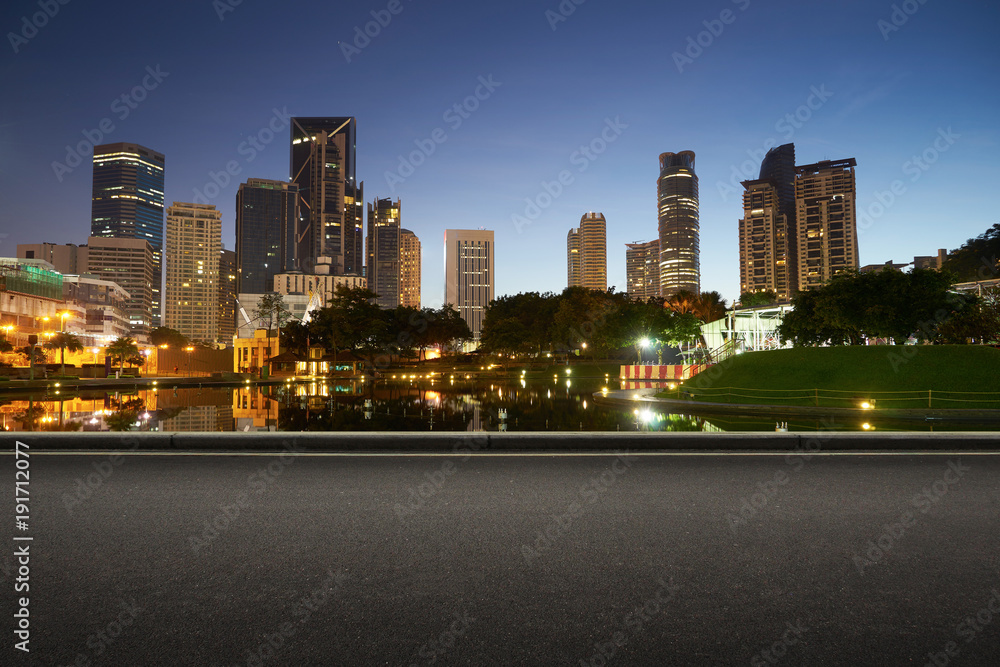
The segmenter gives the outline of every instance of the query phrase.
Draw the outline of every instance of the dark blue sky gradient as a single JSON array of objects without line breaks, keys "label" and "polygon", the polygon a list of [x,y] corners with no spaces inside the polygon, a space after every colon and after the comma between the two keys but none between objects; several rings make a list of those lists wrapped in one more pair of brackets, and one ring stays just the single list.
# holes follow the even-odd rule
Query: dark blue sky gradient
[{"label": "dark blue sky gradient", "polygon": [[[424,243],[423,304],[439,305],[443,290],[442,244],[444,228],[484,228],[496,230],[496,293],[565,288],[565,236],[587,210],[602,211],[608,220],[609,283],[624,290],[624,243],[655,238],[658,153],[693,149],[700,181],[702,287],[738,297],[737,219],[742,215],[738,179],[755,176],[766,140],[795,141],[798,163],[856,157],[859,210],[873,212],[860,235],[861,263],[901,261],[959,245],[997,222],[1000,49],[996,37],[1000,8],[992,0],[927,1],[886,41],[877,23],[893,14],[892,2],[720,0],[712,3],[586,1],[553,31],[545,14],[560,3],[515,1],[500,3],[402,1],[403,10],[348,64],[337,41],[347,42],[389,2],[243,2],[220,20],[211,0],[179,3],[86,2],[72,0],[15,54],[6,33],[20,31],[21,17],[39,11],[36,2],[14,0],[0,14],[3,92],[0,111],[0,255],[13,256],[17,242],[84,243],[89,231],[91,158],[58,181],[51,166],[106,117],[116,126],[101,142],[134,141],[166,154],[166,202],[189,201],[234,159],[241,172],[210,201],[223,211],[225,245],[234,247],[235,190],[247,177],[288,178],[288,127],[250,161],[239,146],[268,125],[276,108],[294,115],[352,115],[358,118],[358,179],[364,181],[366,198],[402,197],[404,223]],[[385,176],[438,127],[448,138],[402,183],[391,188]],[[726,9],[735,19],[681,73],[672,58]],[[112,101],[135,86],[157,65],[169,75],[123,120],[111,108]],[[570,156],[616,118],[629,127],[581,172]],[[574,179],[532,223],[517,228],[512,220],[565,169]],[[501,84],[458,128],[442,117],[490,75]],[[926,170],[906,164],[949,129],[957,136]],[[796,129],[782,120],[808,101],[813,88],[833,93]],[[906,190],[880,212],[878,195],[898,179]]]}]

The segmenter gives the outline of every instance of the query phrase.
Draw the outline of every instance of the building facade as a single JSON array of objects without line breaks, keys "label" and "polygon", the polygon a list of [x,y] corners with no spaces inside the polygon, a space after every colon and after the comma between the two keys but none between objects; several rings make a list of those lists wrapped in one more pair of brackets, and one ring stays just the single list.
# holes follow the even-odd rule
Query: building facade
[{"label": "building facade", "polygon": [[349,288],[364,288],[368,286],[366,277],[360,276],[339,276],[332,273],[332,258],[319,257],[312,272],[308,273],[298,271],[279,274],[274,277],[270,291],[287,296],[298,295],[307,297],[313,294],[318,295],[321,303],[325,305],[335,296],[337,286],[342,285]]},{"label": "building facade", "polygon": [[63,297],[67,309],[78,313],[74,319],[81,333],[90,340],[89,344],[105,345],[122,336],[130,335],[130,323],[127,313],[130,295],[116,283],[98,278],[92,274],[63,275]]},{"label": "building facade", "polygon": [[698,178],[695,172],[695,154],[692,150],[678,153],[667,152],[660,155],[660,175],[657,182],[658,198],[658,226],[660,249],[660,296],[668,298],[680,291],[687,291],[700,295],[699,200]]},{"label": "building facade", "polygon": [[364,204],[363,185],[355,180],[356,122],[353,117],[292,117],[291,134],[290,179],[298,186],[300,215],[297,231],[299,270],[311,270],[317,258],[323,256],[332,257],[334,273],[338,275],[362,275],[364,267]]},{"label": "building facade", "polygon": [[59,312],[63,305],[63,276],[44,260],[0,258],[0,325],[3,329],[4,338],[16,346],[28,345],[27,337],[60,330]]},{"label": "building facade", "polygon": [[827,161],[796,167],[795,177],[798,275],[798,289],[803,290],[820,286],[841,271],[859,269],[856,221],[856,209],[855,158]]},{"label": "building facade", "polygon": [[445,296],[444,303],[453,306],[467,324],[473,335],[474,344],[478,344],[486,308],[494,297],[494,232],[490,230],[456,230],[450,229],[445,231],[444,243],[445,265]]},{"label": "building facade", "polygon": [[606,219],[602,213],[589,212],[582,216],[579,227],[570,230],[567,240],[568,287],[578,286],[594,290],[607,291]]},{"label": "building facade", "polygon": [[419,239],[412,231],[405,229],[400,229],[400,305],[419,309],[421,305],[421,244]]},{"label": "building facade", "polygon": [[236,259],[237,291],[252,293],[266,292],[275,275],[296,269],[296,228],[299,218],[298,184],[274,180],[251,178],[239,186],[236,202]]},{"label": "building facade", "polygon": [[235,251],[222,249],[219,255],[218,304],[218,332],[217,341],[231,344],[232,339],[236,332],[236,308],[237,280],[236,257]]},{"label": "building facade", "polygon": [[658,239],[646,242],[626,244],[626,254],[627,292],[631,298],[645,302],[651,297],[658,297],[660,292],[659,267],[660,248]]},{"label": "building facade", "polygon": [[790,248],[790,239],[794,237],[794,232],[782,210],[777,182],[769,179],[742,182],[745,189],[743,197],[744,215],[739,221],[740,281],[741,294],[773,291],[781,304],[789,303],[794,292],[797,275],[794,254]]},{"label": "building facade", "polygon": [[221,235],[221,212],[213,205],[175,202],[167,211],[166,236],[166,293],[163,325],[181,332],[192,341],[214,342],[219,339],[219,267],[222,248]]},{"label": "building facade", "polygon": [[144,239],[97,237],[88,238],[88,265],[86,273],[94,274],[102,279],[114,282],[123,288],[129,295],[127,310],[132,336],[145,337],[154,326],[152,306],[153,302],[153,287],[156,276],[156,266],[152,245]]},{"label": "building facade", "polygon": [[79,274],[86,271],[88,264],[88,247],[71,244],[65,244],[61,245],[49,243],[42,243],[38,244],[17,244],[17,257],[23,259],[36,259],[43,260],[49,263],[59,272],[65,274]]},{"label": "building facade", "polygon": [[164,180],[165,160],[164,155],[143,146],[131,143],[113,143],[94,147],[92,196],[91,237],[144,240],[149,243],[153,251],[154,273],[152,282],[151,305],[152,326],[158,326],[161,318],[161,292],[164,233]]},{"label": "building facade", "polygon": [[401,254],[400,236],[401,230],[401,203],[398,199],[394,202],[390,199],[378,199],[368,205],[368,220],[366,277],[370,289],[377,294],[376,304],[381,308],[394,308],[400,304]]}]

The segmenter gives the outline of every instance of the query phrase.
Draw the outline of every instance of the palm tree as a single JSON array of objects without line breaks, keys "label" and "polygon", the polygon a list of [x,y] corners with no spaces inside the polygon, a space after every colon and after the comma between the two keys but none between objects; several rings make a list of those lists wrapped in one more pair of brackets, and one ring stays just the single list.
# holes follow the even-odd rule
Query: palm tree
[{"label": "palm tree", "polygon": [[133,338],[129,336],[121,336],[111,343],[108,347],[106,353],[113,359],[118,359],[120,362],[119,374],[123,372],[126,359],[138,355],[139,351],[137,346]]},{"label": "palm tree", "polygon": [[53,336],[50,340],[45,343],[45,347],[51,349],[59,349],[61,353],[61,369],[60,374],[65,376],[65,352],[67,349],[73,352],[80,352],[83,348],[82,342],[76,335],[64,332],[59,332]]}]

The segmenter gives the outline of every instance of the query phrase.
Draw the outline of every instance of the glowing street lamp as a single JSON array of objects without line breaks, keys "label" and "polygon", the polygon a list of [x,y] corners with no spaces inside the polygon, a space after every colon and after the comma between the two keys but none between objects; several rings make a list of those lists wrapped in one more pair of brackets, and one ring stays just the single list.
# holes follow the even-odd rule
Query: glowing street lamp
[{"label": "glowing street lamp", "polygon": [[191,354],[194,350],[194,346],[189,346],[184,348],[188,355],[187,354],[188,377],[192,376],[191,375]]}]

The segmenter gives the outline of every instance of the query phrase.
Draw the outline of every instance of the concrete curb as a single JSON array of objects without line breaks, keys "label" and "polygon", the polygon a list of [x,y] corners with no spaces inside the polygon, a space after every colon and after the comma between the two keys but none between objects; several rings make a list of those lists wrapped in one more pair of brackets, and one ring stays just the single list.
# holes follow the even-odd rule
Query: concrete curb
[{"label": "concrete curb", "polygon": [[1000,452],[1000,432],[904,433],[877,432],[760,433],[586,432],[479,432],[261,433],[88,433],[21,432],[7,434],[2,451],[13,451],[15,440],[28,443],[31,453],[45,451],[231,452],[329,452],[366,453],[446,452],[462,456],[479,452],[688,452],[795,452],[804,453],[851,451],[967,451]]}]

